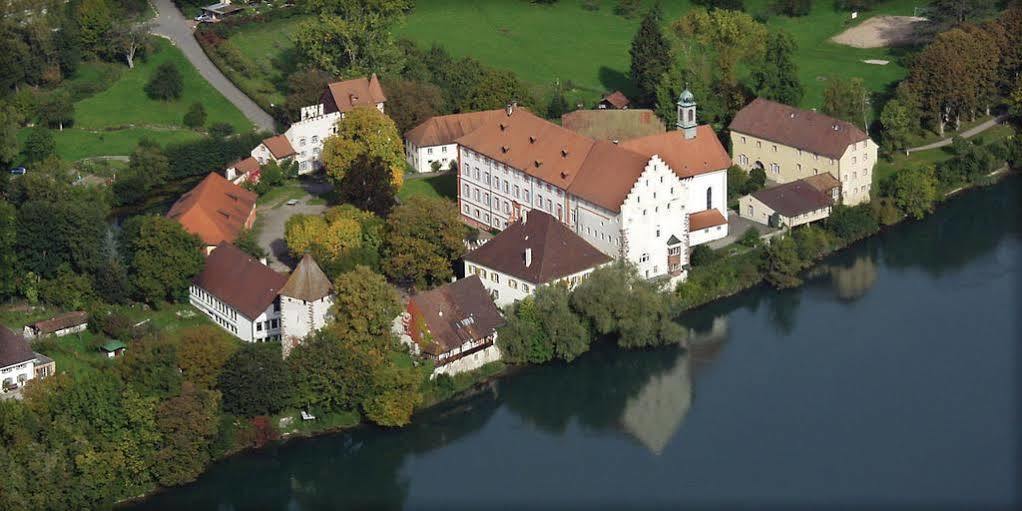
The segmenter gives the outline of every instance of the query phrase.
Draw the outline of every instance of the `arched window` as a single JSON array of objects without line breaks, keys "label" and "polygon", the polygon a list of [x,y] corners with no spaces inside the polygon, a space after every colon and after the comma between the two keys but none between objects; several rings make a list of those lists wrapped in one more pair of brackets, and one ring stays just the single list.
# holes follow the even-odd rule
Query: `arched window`
[{"label": "arched window", "polygon": [[712,209],[712,188],[707,188],[706,195],[706,208],[707,210]]},{"label": "arched window", "polygon": [[689,122],[693,122],[694,120],[694,113],[695,113],[693,109],[689,109],[691,110],[688,110],[688,120]]}]

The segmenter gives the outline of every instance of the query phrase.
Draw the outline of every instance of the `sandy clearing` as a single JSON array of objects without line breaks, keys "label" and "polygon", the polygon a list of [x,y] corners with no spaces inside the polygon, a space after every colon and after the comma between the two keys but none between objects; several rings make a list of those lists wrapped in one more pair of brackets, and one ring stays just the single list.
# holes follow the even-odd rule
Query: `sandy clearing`
[{"label": "sandy clearing", "polygon": [[859,48],[872,48],[896,46],[910,44],[916,40],[918,24],[928,21],[926,18],[909,16],[876,16],[835,36],[831,40],[836,43]]}]

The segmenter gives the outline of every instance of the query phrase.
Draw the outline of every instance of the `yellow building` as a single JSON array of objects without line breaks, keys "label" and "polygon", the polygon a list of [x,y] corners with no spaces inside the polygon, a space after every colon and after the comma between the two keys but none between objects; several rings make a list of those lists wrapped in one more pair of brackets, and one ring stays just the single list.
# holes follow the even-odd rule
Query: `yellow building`
[{"label": "yellow building", "polygon": [[729,127],[731,135],[733,162],[745,170],[762,167],[769,181],[785,183],[828,172],[840,181],[840,202],[846,205],[854,205],[869,201],[873,169],[877,156],[877,146],[863,131],[853,124],[809,110],[805,110],[758,98],[737,113]]}]

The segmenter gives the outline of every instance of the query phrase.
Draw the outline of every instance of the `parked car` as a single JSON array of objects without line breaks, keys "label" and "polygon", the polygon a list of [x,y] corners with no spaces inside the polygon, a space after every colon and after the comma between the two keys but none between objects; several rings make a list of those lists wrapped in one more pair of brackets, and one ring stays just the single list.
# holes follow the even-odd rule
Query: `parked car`
[{"label": "parked car", "polygon": [[206,14],[201,14],[195,17],[195,21],[201,23],[214,21],[213,17],[210,16]]},{"label": "parked car", "polygon": [[25,175],[27,171],[26,167],[21,166],[19,167],[13,168],[10,170],[10,174],[15,175]]},{"label": "parked car", "polygon": [[298,204],[298,200],[296,199],[291,199],[286,202],[286,205],[291,206]]}]

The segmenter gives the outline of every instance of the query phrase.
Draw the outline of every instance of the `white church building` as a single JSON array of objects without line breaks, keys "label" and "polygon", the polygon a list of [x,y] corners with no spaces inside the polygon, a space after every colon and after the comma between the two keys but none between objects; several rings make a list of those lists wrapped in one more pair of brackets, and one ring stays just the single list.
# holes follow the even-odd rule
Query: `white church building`
[{"label": "white church building", "polygon": [[459,150],[458,202],[461,215],[472,223],[488,229],[504,230],[526,211],[538,209],[556,218],[604,254],[632,262],[646,278],[667,278],[678,282],[687,276],[689,247],[727,236],[726,175],[732,160],[710,126],[696,124],[696,101],[687,89],[678,99],[676,130],[615,143],[595,140],[549,122],[513,105],[498,115],[491,116],[463,134],[447,130],[458,137],[451,141],[439,136],[430,139],[436,148],[453,142]]}]

